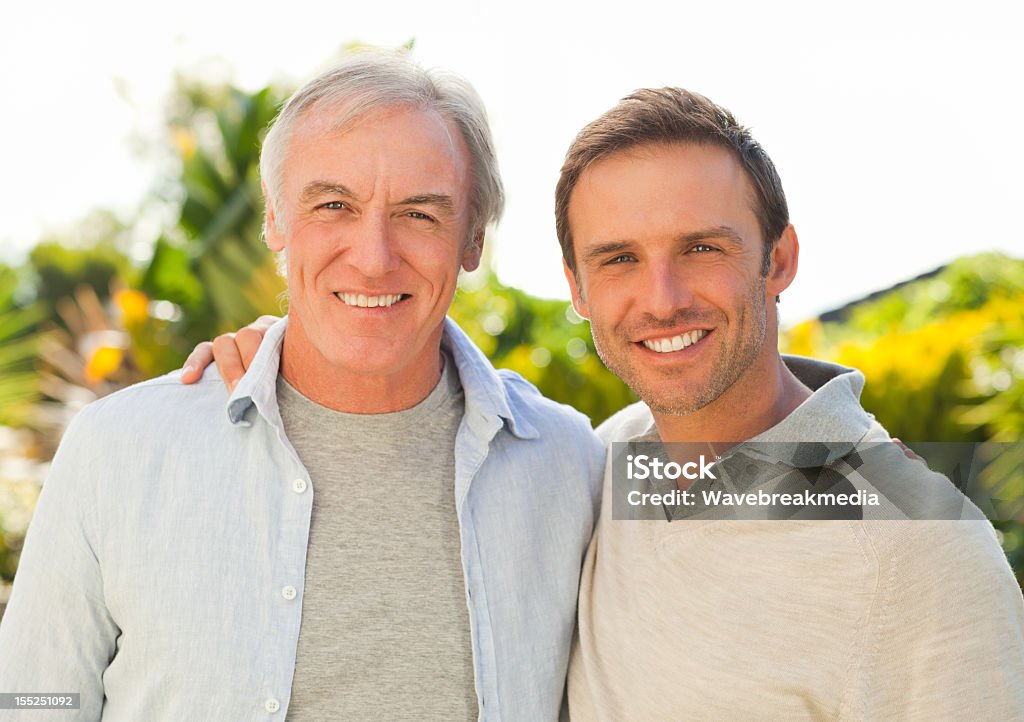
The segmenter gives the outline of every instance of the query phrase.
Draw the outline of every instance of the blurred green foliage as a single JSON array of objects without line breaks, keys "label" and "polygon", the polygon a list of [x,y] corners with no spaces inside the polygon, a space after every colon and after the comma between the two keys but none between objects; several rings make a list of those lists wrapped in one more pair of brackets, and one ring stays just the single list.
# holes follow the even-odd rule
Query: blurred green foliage
[{"label": "blurred green foliage", "polygon": [[35,368],[35,363],[43,337],[39,330],[40,323],[47,317],[42,304],[19,305],[15,298],[20,281],[16,270],[0,263],[0,581],[13,579],[28,521],[38,493],[38,486],[21,480],[9,478],[5,456],[11,453],[9,441],[16,436],[10,427],[23,427],[33,423],[35,407],[41,396]]},{"label": "blurred green foliage", "polygon": [[[861,369],[867,380],[861,401],[891,433],[913,446],[913,442],[1017,442],[1001,446],[994,462],[983,471],[978,481],[1007,501],[1006,511],[1020,515],[1017,505],[1024,502],[1024,394],[1024,261],[993,253],[960,258],[932,276],[914,281],[850,308],[840,320],[823,323],[815,319],[796,326],[784,334],[783,345],[788,352],[828,359]],[[995,522],[1004,536],[1004,546],[1020,581],[1024,581],[1024,527],[1014,521]]]},{"label": "blurred green foliage", "polygon": [[113,283],[131,283],[135,272],[127,256],[110,243],[102,241],[88,247],[70,247],[57,240],[48,240],[37,244],[29,254],[29,265],[37,278],[34,288],[37,299],[51,311],[51,316],[56,320],[55,310],[61,299],[71,297],[79,286],[86,285],[92,288],[101,300],[108,300]]},{"label": "blurred green foliage", "polygon": [[619,409],[637,400],[631,391],[602,364],[595,351],[588,323],[576,315],[568,301],[540,299],[500,283],[491,271],[485,270],[461,284],[450,314],[498,368],[513,369],[535,385],[545,396],[574,407],[588,415],[595,426]]},{"label": "blurred green foliage", "polygon": [[[172,107],[169,136],[180,163],[180,175],[172,181],[166,195],[181,198],[177,220],[157,241],[150,261],[144,270],[139,288],[151,297],[174,304],[177,308],[162,320],[174,321],[173,336],[157,333],[150,339],[145,328],[135,328],[137,341],[155,360],[146,370],[156,373],[176,367],[195,343],[241,326],[264,313],[279,313],[284,282],[277,274],[275,262],[262,240],[263,202],[258,170],[260,142],[276,111],[282,95],[267,87],[252,94],[230,86],[213,88],[181,80]],[[170,356],[154,353],[153,342],[175,350]]]},{"label": "blurred green foliage", "polygon": [[35,362],[42,338],[39,332],[39,325],[46,315],[41,304],[19,305],[16,300],[19,278],[15,270],[0,263],[0,426],[20,427],[31,423],[33,407],[40,397],[35,370]]}]

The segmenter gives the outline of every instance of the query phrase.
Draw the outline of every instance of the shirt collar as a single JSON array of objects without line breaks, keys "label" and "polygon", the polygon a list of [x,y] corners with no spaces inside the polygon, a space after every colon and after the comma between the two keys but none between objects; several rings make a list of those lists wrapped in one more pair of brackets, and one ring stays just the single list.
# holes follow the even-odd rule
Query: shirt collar
[{"label": "shirt collar", "polygon": [[266,418],[271,419],[278,417],[276,390],[276,381],[280,364],[281,348],[287,323],[287,316],[277,322],[268,329],[252,362],[230,396],[227,403],[227,412],[231,423],[238,424],[242,422],[248,409],[253,406]]},{"label": "shirt collar", "polygon": [[831,463],[851,452],[869,430],[872,418],[860,405],[859,398],[865,382],[863,374],[855,369],[815,359],[786,355],[782,359],[798,379],[812,390],[812,394],[792,412],[777,424],[749,440],[744,445],[798,468],[811,468]]},{"label": "shirt collar", "polygon": [[491,363],[482,352],[452,319],[446,317],[442,344],[451,354],[458,370],[465,398],[467,416],[471,413],[498,420],[507,425],[512,434],[523,439],[537,438],[539,434],[535,427],[525,417],[519,404],[511,403],[506,385]]},{"label": "shirt collar", "polygon": [[[506,424],[512,433],[519,438],[537,438],[538,432],[516,405],[511,403],[503,380],[488,359],[454,321],[446,317],[441,342],[453,358],[464,393],[467,417],[472,414],[489,422],[497,421],[498,426]],[[273,325],[267,332],[249,368],[228,399],[227,410],[230,421],[235,424],[242,422],[248,409],[254,405],[263,416],[272,419],[278,415],[276,395],[276,379],[279,369],[281,348],[287,323],[287,316]]]}]

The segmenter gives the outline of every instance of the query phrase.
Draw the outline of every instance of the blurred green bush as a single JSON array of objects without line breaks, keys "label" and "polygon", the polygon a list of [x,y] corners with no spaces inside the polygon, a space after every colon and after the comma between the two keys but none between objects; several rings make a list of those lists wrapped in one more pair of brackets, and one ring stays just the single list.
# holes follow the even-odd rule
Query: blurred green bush
[{"label": "blurred green bush", "polygon": [[[810,320],[785,332],[782,345],[788,352],[824,358],[861,369],[867,381],[862,397],[863,404],[894,435],[909,443],[966,441],[1008,443],[1000,448],[999,458],[982,472],[978,482],[996,491],[996,498],[1007,499],[1007,510],[1019,514],[1024,499],[1024,261],[993,253],[960,258],[930,277],[916,280],[852,306],[832,321]],[[1024,526],[1014,521],[995,521],[1018,580],[1024,582]]]}]

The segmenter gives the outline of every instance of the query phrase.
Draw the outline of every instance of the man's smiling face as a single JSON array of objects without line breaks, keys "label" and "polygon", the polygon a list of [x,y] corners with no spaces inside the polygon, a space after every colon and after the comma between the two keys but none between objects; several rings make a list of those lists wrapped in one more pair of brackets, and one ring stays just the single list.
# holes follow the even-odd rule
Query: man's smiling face
[{"label": "man's smiling face", "polygon": [[576,309],[590,320],[595,343],[603,362],[657,412],[682,416],[702,409],[737,386],[755,363],[768,361],[776,352],[775,342],[766,344],[767,329],[775,327],[772,299],[782,289],[762,274],[762,237],[752,206],[753,191],[744,171],[731,152],[717,146],[676,143],[639,146],[601,159],[583,171],[567,206],[579,279],[566,269]]},{"label": "man's smiling face", "polygon": [[481,237],[470,238],[470,159],[460,132],[433,111],[391,106],[374,111],[339,132],[329,129],[329,112],[314,110],[298,121],[288,147],[282,174],[282,219],[268,218],[267,241],[273,251],[287,251],[290,316],[285,360],[287,373],[389,378],[396,381],[438,367],[440,340],[445,314],[453,298],[460,266],[470,270],[479,264]]}]

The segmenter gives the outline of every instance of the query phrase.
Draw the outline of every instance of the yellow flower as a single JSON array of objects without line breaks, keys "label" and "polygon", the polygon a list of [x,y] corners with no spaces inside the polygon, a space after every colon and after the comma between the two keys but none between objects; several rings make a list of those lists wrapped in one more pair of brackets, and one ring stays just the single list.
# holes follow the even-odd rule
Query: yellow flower
[{"label": "yellow flower", "polygon": [[148,317],[149,298],[140,291],[132,289],[119,290],[115,295],[115,301],[122,314],[124,325],[128,327],[144,322]]},{"label": "yellow flower", "polygon": [[125,354],[122,349],[108,346],[98,346],[88,357],[84,371],[87,381],[94,383],[108,378],[119,369]]}]

